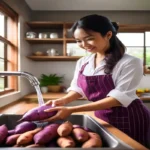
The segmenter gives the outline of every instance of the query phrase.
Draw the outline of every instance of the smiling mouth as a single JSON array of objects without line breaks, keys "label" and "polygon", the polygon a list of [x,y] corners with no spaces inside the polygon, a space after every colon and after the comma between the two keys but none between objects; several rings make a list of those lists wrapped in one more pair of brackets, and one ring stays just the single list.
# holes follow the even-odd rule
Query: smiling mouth
[{"label": "smiling mouth", "polygon": [[95,48],[94,47],[89,49],[87,48],[86,50],[89,52],[93,51]]}]

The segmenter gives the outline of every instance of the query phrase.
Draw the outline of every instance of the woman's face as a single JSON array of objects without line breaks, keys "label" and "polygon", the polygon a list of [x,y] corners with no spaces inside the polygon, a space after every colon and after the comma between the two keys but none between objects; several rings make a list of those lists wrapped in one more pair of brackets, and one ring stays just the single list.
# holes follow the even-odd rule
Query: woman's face
[{"label": "woman's face", "polygon": [[90,31],[86,32],[84,29],[78,28],[77,28],[74,33],[74,37],[79,47],[83,48],[84,49],[89,52],[94,53],[99,53],[104,54],[105,52],[109,47],[109,39],[111,38],[112,34],[112,33],[110,30],[104,37],[98,32]]}]

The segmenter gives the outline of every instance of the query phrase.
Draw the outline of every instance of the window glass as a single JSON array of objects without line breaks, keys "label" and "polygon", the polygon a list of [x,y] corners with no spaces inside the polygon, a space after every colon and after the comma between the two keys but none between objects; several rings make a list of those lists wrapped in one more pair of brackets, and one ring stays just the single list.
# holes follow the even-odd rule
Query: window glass
[{"label": "window glass", "polygon": [[5,29],[4,28],[4,16],[0,11],[0,36],[3,36],[4,38],[4,33]]},{"label": "window glass", "polygon": [[4,58],[4,43],[0,42],[0,58]]},{"label": "window glass", "polygon": [[143,55],[144,47],[127,47],[127,49],[126,53],[139,58],[143,60]]},{"label": "window glass", "polygon": [[150,66],[150,47],[146,47],[146,65]]},{"label": "window glass", "polygon": [[118,33],[117,36],[122,42],[125,46],[144,46],[144,33]]},{"label": "window glass", "polygon": [[146,44],[144,45],[149,46],[150,46],[150,32],[145,32],[145,36],[146,34],[145,38],[145,42]]},{"label": "window glass", "polygon": [[4,60],[0,58],[0,71],[4,71]]},{"label": "window glass", "polygon": [[4,78],[1,78],[0,76],[0,91],[3,91],[4,89]]}]

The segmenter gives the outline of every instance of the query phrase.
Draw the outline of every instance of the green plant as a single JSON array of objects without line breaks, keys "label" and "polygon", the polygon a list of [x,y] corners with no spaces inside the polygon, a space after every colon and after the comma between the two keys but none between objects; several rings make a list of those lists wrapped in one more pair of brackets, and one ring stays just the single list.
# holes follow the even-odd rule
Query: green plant
[{"label": "green plant", "polygon": [[56,74],[44,75],[46,74],[41,74],[41,76],[39,80],[40,82],[40,86],[45,86],[54,85],[58,85],[63,82],[64,76],[59,76]]}]

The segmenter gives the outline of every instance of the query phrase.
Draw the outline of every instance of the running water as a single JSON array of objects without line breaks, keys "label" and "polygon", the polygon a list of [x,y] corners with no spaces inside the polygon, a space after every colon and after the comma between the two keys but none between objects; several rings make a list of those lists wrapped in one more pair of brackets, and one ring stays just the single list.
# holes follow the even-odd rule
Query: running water
[{"label": "running water", "polygon": [[43,105],[44,103],[43,97],[40,89],[39,85],[35,85],[37,86],[34,86],[36,90],[38,99],[39,106]]}]

